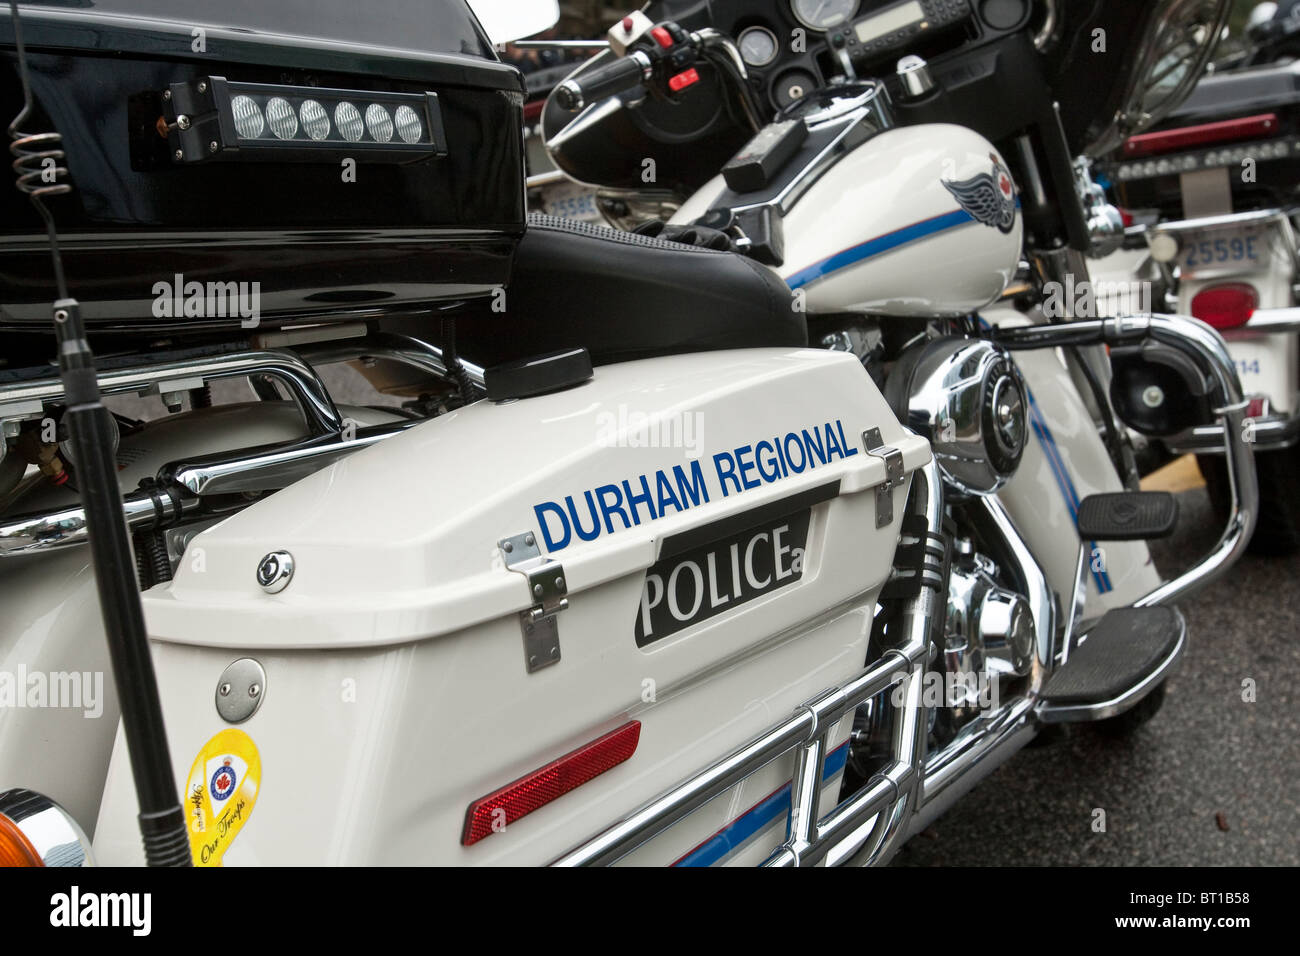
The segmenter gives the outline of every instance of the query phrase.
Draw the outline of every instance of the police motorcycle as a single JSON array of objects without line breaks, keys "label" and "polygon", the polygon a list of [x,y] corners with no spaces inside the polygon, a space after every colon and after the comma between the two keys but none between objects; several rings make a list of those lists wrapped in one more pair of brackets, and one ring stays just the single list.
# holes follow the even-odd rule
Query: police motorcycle
[{"label": "police motorcycle", "polygon": [[[1107,178],[1119,203],[1135,211],[1140,220],[1127,230],[1126,249],[1097,263],[1120,283],[1136,278],[1150,282],[1177,313],[1195,316],[1216,328],[1225,339],[1251,405],[1248,429],[1254,444],[1259,479],[1261,516],[1251,548],[1265,554],[1289,554],[1300,548],[1300,316],[1296,306],[1297,269],[1300,264],[1296,235],[1300,174],[1300,69],[1300,7],[1260,4],[1247,31],[1248,48],[1203,77],[1183,104],[1151,130],[1130,136],[1099,160],[1095,169]],[[1172,455],[1194,453],[1220,515],[1228,509],[1228,493],[1221,428],[1202,423],[1183,430],[1163,442]]]},{"label": "police motorcycle", "polygon": [[[148,0],[78,9],[29,4],[0,27],[22,190],[5,196],[0,311],[6,344],[0,403],[13,479],[0,520],[4,671],[43,676],[114,674],[97,721],[75,708],[5,706],[0,719],[0,847],[9,861],[186,864],[879,864],[1048,725],[1097,720],[1124,730],[1152,713],[1189,640],[1176,601],[1219,577],[1241,553],[1255,521],[1256,486],[1239,379],[1219,337],[1199,321],[1158,314],[1049,320],[1041,304],[1049,285],[1078,273],[1090,233],[1069,160],[1074,144],[1150,115],[1169,30],[1204,38],[1177,51],[1185,71],[1207,57],[1223,3],[1100,4],[1086,17],[1055,3],[957,2],[708,5],[616,25],[622,51],[584,68],[555,94],[580,111],[569,140],[631,194],[647,159],[684,184],[707,152],[728,168],[681,207],[677,242],[523,214],[520,84],[461,2],[371,5],[360,21],[344,5],[232,4],[223,23],[159,17]],[[1162,414],[1223,423],[1233,502],[1219,543],[1182,573],[1163,581],[1145,546],[1177,522],[1174,499],[1127,490],[1116,434],[1153,382],[1175,397]],[[400,409],[336,404],[319,370],[345,362],[405,404]],[[1096,27],[1125,49],[1101,88],[1069,54]],[[108,414],[100,395],[158,395],[172,414],[147,423]],[[777,46],[764,73],[750,27],[789,27],[809,41],[793,61]],[[252,401],[212,404],[212,384],[249,383]],[[876,81],[903,50],[928,60]]]}]

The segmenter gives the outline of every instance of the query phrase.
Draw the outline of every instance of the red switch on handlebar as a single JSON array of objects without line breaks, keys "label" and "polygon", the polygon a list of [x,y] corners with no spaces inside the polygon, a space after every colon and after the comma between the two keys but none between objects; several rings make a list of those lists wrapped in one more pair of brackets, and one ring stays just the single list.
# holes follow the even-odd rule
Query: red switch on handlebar
[{"label": "red switch on handlebar", "polygon": [[670,89],[674,92],[678,92],[699,82],[700,76],[695,68],[691,68],[670,78],[668,82]]},{"label": "red switch on handlebar", "polygon": [[675,41],[669,32],[664,27],[660,26],[651,29],[651,35],[660,46],[665,49],[669,49],[673,46]]}]

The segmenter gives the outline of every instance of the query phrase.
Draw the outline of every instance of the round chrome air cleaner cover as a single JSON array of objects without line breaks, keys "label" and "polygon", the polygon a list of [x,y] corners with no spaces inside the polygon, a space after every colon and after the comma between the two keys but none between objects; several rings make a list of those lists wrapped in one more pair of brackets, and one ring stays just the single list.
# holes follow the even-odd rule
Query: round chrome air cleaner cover
[{"label": "round chrome air cleaner cover", "polygon": [[1028,392],[1021,374],[1007,352],[986,341],[946,338],[929,343],[902,358],[894,374],[903,378],[905,401],[900,413],[909,427],[925,435],[932,442],[935,458],[947,484],[960,495],[979,496],[996,493],[1017,470],[1029,435]]}]

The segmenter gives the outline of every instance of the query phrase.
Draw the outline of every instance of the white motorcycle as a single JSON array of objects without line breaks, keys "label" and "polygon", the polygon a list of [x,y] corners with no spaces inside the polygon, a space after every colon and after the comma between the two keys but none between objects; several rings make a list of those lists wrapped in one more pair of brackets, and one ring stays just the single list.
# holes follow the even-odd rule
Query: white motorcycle
[{"label": "white motorcycle", "polygon": [[[184,410],[150,424],[120,423],[121,509],[136,545],[149,643],[95,621],[87,509],[77,496],[82,446],[58,443],[69,379],[32,363],[0,384],[9,455],[32,464],[0,516],[7,607],[0,662],[30,674],[97,673],[115,669],[98,722],[73,709],[0,708],[0,850],[28,860],[224,864],[879,864],[1049,724],[1108,720],[1123,730],[1152,715],[1189,639],[1176,601],[1221,575],[1242,552],[1255,522],[1256,486],[1239,379],[1219,336],[1196,320],[1155,314],[1050,321],[1043,304],[1077,274],[1091,233],[1071,165],[1072,136],[1152,119],[1187,92],[1155,81],[1171,31],[1200,40],[1180,48],[1179,76],[1200,72],[1226,3],[1102,4],[1086,17],[1052,3],[768,3],[729,20],[716,2],[660,22],[633,13],[610,32],[613,52],[581,70],[554,95],[581,113],[550,145],[563,169],[588,156],[614,170],[690,151],[693,138],[658,124],[706,116],[701,153],[737,156],[684,200],[675,223],[712,244],[710,228],[746,255],[524,215],[518,143],[519,94],[471,27],[419,61],[377,47],[347,64],[287,23],[235,47],[144,97],[135,84],[176,68],[167,61],[116,77],[121,110],[139,118],[138,165],[119,168],[194,202],[233,165],[253,197],[301,185],[335,198],[296,209],[295,230],[270,230],[278,211],[259,203],[206,205],[204,215],[265,226],[261,324],[250,334],[229,321],[132,324],[157,264],[132,257],[139,285],[94,276],[95,243],[63,242],[88,325],[121,345],[97,373],[104,393],[154,391]],[[1161,581],[1145,545],[1178,521],[1171,496],[1127,491],[1119,421],[1143,413],[1139,395],[1154,381],[1180,400],[1165,427],[1221,422],[1233,497],[1221,541],[1182,576]],[[49,82],[106,81],[64,48],[60,76],[38,47],[27,53],[41,105],[66,142],[79,196],[95,183],[74,164],[92,146],[78,96],[46,97]],[[1071,89],[1070,38],[1098,28],[1097,16],[1128,52],[1107,96]],[[336,407],[315,369],[350,361],[382,389],[414,397],[406,411]],[[122,243],[158,242],[153,213],[196,274],[212,251],[188,245],[191,210],[173,193]],[[370,192],[323,192],[343,159],[360,142],[377,150],[352,185]],[[204,408],[210,381],[249,378],[261,401]],[[256,68],[315,57],[329,82],[304,88]],[[4,316],[38,337],[41,297],[5,291]],[[42,234],[3,248],[5,284],[47,247]],[[583,147],[641,122],[654,127],[641,141]],[[38,7],[22,16],[42,38],[62,21]],[[806,41],[798,51],[762,43],[789,27]],[[191,319],[179,277],[165,307]],[[432,319],[451,316],[456,330],[432,346]],[[463,5],[445,2],[443,24],[466,26]],[[101,554],[93,563],[102,592],[114,569]],[[191,350],[148,351],[160,335]]]}]

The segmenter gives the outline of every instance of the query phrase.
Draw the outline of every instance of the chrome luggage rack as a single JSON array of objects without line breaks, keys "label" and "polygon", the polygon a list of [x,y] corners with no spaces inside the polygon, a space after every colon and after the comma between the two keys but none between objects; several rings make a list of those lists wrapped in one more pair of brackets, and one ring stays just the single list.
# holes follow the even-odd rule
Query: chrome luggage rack
[{"label": "chrome luggage rack", "polygon": [[[103,371],[98,378],[104,394],[185,392],[220,378],[266,377],[282,384],[302,414],[309,436],[303,440],[167,464],[159,470],[152,487],[124,494],[123,511],[129,529],[162,529],[251,503],[247,499],[232,501],[231,496],[279,490],[350,453],[385,440],[421,422],[412,420],[350,431],[313,366],[371,358],[404,364],[443,380],[449,376],[441,350],[412,336],[383,333],[365,338],[319,343],[298,349],[249,349]],[[83,545],[87,540],[85,513],[78,505],[66,508],[0,519],[0,557]],[[0,419],[6,422],[41,416],[47,403],[56,403],[64,397],[61,383],[56,376],[33,381],[0,385]],[[483,390],[483,369],[461,361],[475,390]]]}]

